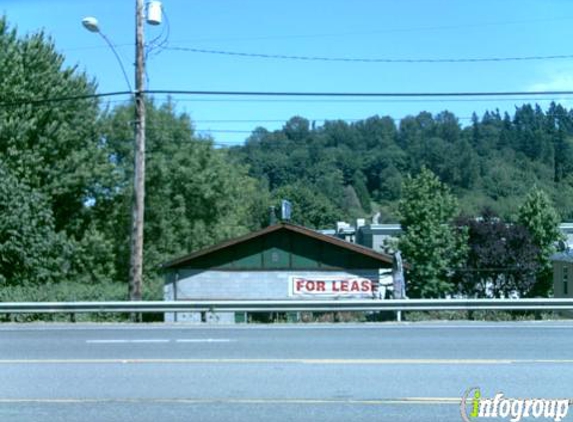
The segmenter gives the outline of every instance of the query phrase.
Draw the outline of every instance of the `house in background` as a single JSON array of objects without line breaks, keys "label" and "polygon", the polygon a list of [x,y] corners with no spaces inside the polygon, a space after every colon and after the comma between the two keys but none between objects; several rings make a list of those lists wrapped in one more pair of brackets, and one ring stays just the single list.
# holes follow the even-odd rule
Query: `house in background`
[{"label": "house in background", "polygon": [[321,233],[332,236],[373,249],[379,252],[385,252],[387,248],[387,242],[393,239],[397,239],[402,230],[400,224],[383,224],[377,223],[367,224],[365,219],[357,219],[354,226],[345,222],[337,222],[335,229],[320,230]]},{"label": "house in background", "polygon": [[[364,246],[368,247],[380,252],[385,252],[388,248],[389,243],[398,239],[402,231],[401,225],[397,223],[393,224],[386,223],[382,224],[376,222],[370,223],[366,223],[366,219],[357,219],[354,225],[344,222],[337,222],[335,229],[320,230],[321,233],[337,237]],[[573,223],[560,223],[559,228],[565,237],[565,246],[573,248]],[[376,221],[377,217],[372,220]]]},{"label": "house in background", "polygon": [[560,230],[563,234],[565,236],[565,240],[566,246],[571,247],[573,248],[573,223],[561,223],[559,226]]},{"label": "house in background", "polygon": [[[300,226],[283,222],[253,233],[201,250],[164,264],[166,279],[164,290],[164,300],[238,300],[333,299],[361,298],[380,299],[388,296],[393,287],[393,256]],[[210,322],[230,323],[246,321],[245,313],[221,312],[179,312],[166,314],[165,321]]]},{"label": "house in background", "polygon": [[573,298],[573,286],[572,282],[573,274],[573,251],[568,249],[565,251],[554,254],[551,258],[553,265],[553,272],[554,294],[554,298]]}]

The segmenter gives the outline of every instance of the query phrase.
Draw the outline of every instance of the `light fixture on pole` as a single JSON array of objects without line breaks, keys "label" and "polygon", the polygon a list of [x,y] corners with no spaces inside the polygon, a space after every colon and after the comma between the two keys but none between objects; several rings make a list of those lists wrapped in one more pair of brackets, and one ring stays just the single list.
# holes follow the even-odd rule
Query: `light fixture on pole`
[{"label": "light fixture on pole", "polygon": [[114,46],[105,34],[101,30],[99,26],[98,20],[94,17],[87,17],[82,20],[82,24],[88,31],[99,34],[104,40],[110,48],[115,56],[119,64],[123,74],[126,83],[128,87],[130,92],[133,93],[133,88],[132,90],[131,84],[122,61]]},{"label": "light fixture on pole", "polygon": [[[145,63],[143,22],[144,18],[144,9],[143,0],[136,0],[135,69],[135,92],[132,88],[120,58],[111,42],[100,30],[97,19],[90,17],[83,19],[82,23],[86,29],[92,32],[96,32],[102,36],[117,58],[129,88],[134,97],[135,105],[135,129],[134,162],[134,193],[131,238],[129,297],[132,301],[142,300],[143,256],[144,201],[145,191],[145,108],[144,83]],[[157,1],[151,1],[148,6],[149,15],[147,20],[149,24],[158,25],[161,21],[161,3]]]}]

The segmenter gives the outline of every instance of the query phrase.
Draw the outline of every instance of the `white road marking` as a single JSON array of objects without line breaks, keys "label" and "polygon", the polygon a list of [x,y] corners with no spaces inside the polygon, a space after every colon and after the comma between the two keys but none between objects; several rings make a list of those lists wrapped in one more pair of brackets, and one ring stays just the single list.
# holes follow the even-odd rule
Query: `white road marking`
[{"label": "white road marking", "polygon": [[0,359],[0,365],[39,364],[289,364],[312,365],[447,365],[487,365],[517,365],[558,364],[569,365],[573,364],[573,359],[557,359],[553,360],[523,359],[323,359],[301,358],[297,359],[283,358],[183,358],[141,358],[113,359]]},{"label": "white road marking", "polygon": [[168,343],[171,341],[168,339],[134,339],[130,340],[124,339],[95,339],[91,340],[86,340],[86,343],[91,344],[119,344],[150,343]]},{"label": "white road marking", "polygon": [[237,340],[227,339],[215,339],[210,338],[206,339],[180,339],[174,340],[178,343],[224,343],[233,342]]},{"label": "white road marking", "polygon": [[540,321],[500,322],[485,323],[481,322],[464,324],[463,322],[456,322],[452,323],[444,322],[418,322],[346,324],[290,324],[264,325],[250,324],[238,325],[234,324],[211,326],[199,325],[195,326],[178,323],[147,324],[138,326],[125,323],[115,323],[87,325],[79,324],[75,325],[41,324],[43,325],[20,323],[16,325],[4,324],[0,327],[0,332],[16,332],[39,331],[43,332],[56,331],[145,331],[151,330],[156,331],[181,331],[185,332],[230,330],[235,331],[247,331],[260,330],[264,331],[283,330],[303,331],[308,330],[395,330],[421,329],[438,330],[464,330],[481,329],[485,330],[508,329],[534,329],[573,330],[573,324],[563,321],[548,322]]},{"label": "white road marking", "polygon": [[211,398],[127,398],[123,399],[103,398],[0,398],[0,404],[44,404],[48,403],[55,404],[100,403],[170,403],[193,404],[231,404],[282,405],[286,404],[303,405],[372,405],[376,406],[395,405],[458,405],[462,399],[458,397],[416,397],[369,399],[360,399],[300,398]]},{"label": "white road marking", "polygon": [[86,340],[86,344],[151,344],[168,343],[172,342],[179,343],[227,343],[237,341],[233,339],[200,338],[196,338],[194,339],[177,339],[173,340],[169,339],[92,339]]}]

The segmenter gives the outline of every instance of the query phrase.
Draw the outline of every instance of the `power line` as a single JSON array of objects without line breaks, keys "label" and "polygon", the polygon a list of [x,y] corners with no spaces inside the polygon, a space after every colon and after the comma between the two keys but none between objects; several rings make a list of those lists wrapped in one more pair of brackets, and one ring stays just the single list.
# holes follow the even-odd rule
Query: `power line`
[{"label": "power line", "polygon": [[427,26],[399,28],[391,28],[371,30],[353,31],[330,33],[298,34],[276,35],[241,37],[198,38],[183,40],[176,40],[180,43],[214,42],[259,41],[274,40],[297,39],[323,38],[328,37],[346,37],[358,35],[371,35],[393,33],[421,32],[441,30],[452,30],[474,28],[484,27],[516,25],[569,20],[573,19],[573,17],[560,16],[552,18],[537,18],[520,20],[504,21],[481,22],[451,25]]},{"label": "power line", "polygon": [[[288,121],[291,117],[283,119],[205,119],[193,120],[194,123],[284,123]],[[324,121],[333,120],[352,121],[350,122],[364,120],[366,119],[352,118],[338,118],[334,119],[314,118],[306,118],[307,120],[312,121]]]},{"label": "power line", "polygon": [[250,134],[254,131],[249,130],[245,130],[225,129],[195,129],[196,132],[201,132],[220,133],[246,133]]},{"label": "power line", "polygon": [[[548,100],[556,99],[554,97],[573,95],[573,91],[566,90],[562,91],[507,91],[495,92],[491,91],[477,92],[321,92],[283,91],[224,91],[202,90],[143,90],[141,94],[162,95],[183,95],[243,97],[261,97],[265,98],[272,97],[324,97],[325,99],[338,98],[420,98],[416,101],[428,102],[428,98],[440,98],[440,102],[449,97],[448,101],[475,101],[485,97],[492,97],[488,101],[494,100],[499,101],[504,99],[494,97],[520,97],[508,100],[510,101],[529,99],[536,99],[540,96],[551,96]],[[119,92],[100,93],[70,96],[66,96],[31,99],[19,99],[0,102],[0,107],[33,104],[57,103],[59,102],[125,95],[134,95],[129,91],[117,91]],[[208,101],[211,99],[194,99],[194,101]],[[241,99],[238,101],[251,101],[254,99]],[[254,101],[264,101],[259,98]],[[296,102],[303,102],[298,98]],[[467,97],[462,100],[458,98]],[[222,101],[232,101],[226,99]]]},{"label": "power line", "polygon": [[498,62],[521,61],[535,61],[544,60],[567,59],[573,58],[573,54],[549,55],[544,56],[538,55],[529,56],[499,57],[463,58],[445,58],[439,59],[407,58],[403,59],[395,58],[372,58],[350,57],[335,57],[313,56],[274,54],[239,52],[235,51],[215,50],[173,46],[171,47],[166,47],[165,50],[180,51],[195,53],[253,58],[307,61],[340,62],[369,63],[404,64],[419,64],[424,63],[428,64],[451,63],[479,63]]},{"label": "power line", "polygon": [[54,97],[31,99],[19,99],[8,101],[0,101],[0,107],[5,107],[25,105],[38,105],[52,103],[56,103],[70,101],[82,100],[106,97],[118,96],[123,95],[132,95],[132,92],[128,91],[120,91],[116,92],[102,93],[87,94],[83,95],[67,96]]},{"label": "power line", "polygon": [[[199,133],[241,133],[252,134],[255,129],[251,130],[238,129],[202,128],[194,128],[194,131]],[[193,123],[197,123],[216,122],[220,123],[229,122],[239,122],[248,123],[261,122],[284,123],[288,122],[289,119],[283,120],[218,120],[193,120]],[[341,121],[354,123],[357,122],[367,122],[368,117],[360,119],[314,119],[306,118],[310,122],[330,122]],[[394,122],[399,122],[410,116],[405,116],[407,117],[395,118],[390,117]],[[456,117],[457,120],[471,120],[473,117]]]},{"label": "power line", "polygon": [[234,102],[241,103],[291,103],[302,104],[325,103],[331,104],[336,103],[366,103],[383,104],[406,103],[461,103],[494,102],[534,101],[538,102],[557,101],[562,98],[555,97],[539,98],[532,97],[508,98],[480,98],[420,99],[336,99],[332,98],[314,99],[288,99],[284,98],[280,99],[269,99],[245,98],[241,99],[231,98],[196,98],[192,99],[170,98],[179,102],[201,103],[212,102],[232,103]]},{"label": "power line", "polygon": [[186,95],[229,96],[245,96],[268,97],[423,97],[488,97],[497,96],[501,97],[514,96],[538,96],[549,95],[553,96],[568,95],[573,95],[573,90],[553,91],[502,91],[498,92],[492,91],[471,92],[467,91],[453,92],[325,92],[281,91],[225,91],[203,90],[146,90],[145,94]]},{"label": "power line", "polygon": [[[485,27],[516,25],[561,21],[572,20],[572,16],[560,16],[549,18],[537,18],[518,20],[481,22],[450,25],[427,26],[379,29],[330,33],[292,34],[277,35],[243,36],[235,36],[212,38],[196,38],[179,40],[173,41],[179,43],[197,43],[222,42],[279,40],[290,39],[304,39],[334,37],[347,37],[357,35],[371,35],[393,33],[423,32],[441,30],[452,30]],[[63,48],[63,51],[73,51],[93,49],[101,49],[101,46],[88,46],[84,47],[75,47]],[[133,47],[134,43],[123,43],[121,44],[116,44],[116,47]]]},{"label": "power line", "polygon": [[212,98],[197,97],[193,98],[173,97],[169,98],[176,102],[201,103],[207,103],[211,102],[218,103],[272,103],[321,104],[325,103],[332,104],[352,104],[356,103],[385,104],[408,103],[466,103],[517,102],[540,102],[559,101],[565,99],[562,97],[572,95],[573,91],[569,93],[563,92],[560,94],[556,94],[552,96],[544,96],[540,93],[532,94],[540,96],[524,97],[502,97],[474,98],[469,97],[461,98],[450,98],[442,97],[434,99],[427,97],[423,98],[371,98],[367,99],[363,98],[343,98],[345,99],[331,97],[321,98],[307,98],[299,97],[295,99],[285,98]]},{"label": "power line", "polygon": [[[292,116],[291,117],[280,119],[197,119],[193,119],[193,123],[254,123],[285,123],[289,121]],[[305,119],[309,121],[322,122],[342,121],[349,122],[356,122],[365,121],[370,117],[360,118],[319,118],[305,117]],[[380,118],[390,117],[394,121],[399,121],[403,119],[403,117],[399,118],[394,118],[390,116],[380,116]],[[471,120],[472,117],[465,117],[457,117],[457,119],[462,120]]]}]

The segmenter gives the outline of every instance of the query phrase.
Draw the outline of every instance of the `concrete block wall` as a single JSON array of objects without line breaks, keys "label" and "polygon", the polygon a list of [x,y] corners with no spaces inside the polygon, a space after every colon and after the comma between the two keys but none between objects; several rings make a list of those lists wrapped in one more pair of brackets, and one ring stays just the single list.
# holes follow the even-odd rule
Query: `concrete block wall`
[{"label": "concrete block wall", "polygon": [[235,313],[231,312],[205,312],[203,316],[201,312],[170,312],[164,314],[164,322],[176,322],[196,324],[206,323],[211,324],[235,324]]},{"label": "concrete block wall", "polygon": [[[243,271],[239,272],[225,271],[203,271],[197,270],[184,272],[177,282],[172,282],[166,283],[164,292],[166,300],[205,299],[229,300],[252,299],[288,299],[290,290],[289,280],[292,276],[308,278],[317,278],[340,277],[347,278],[360,277],[372,280],[378,280],[380,276],[377,269],[370,270],[336,271]],[[175,283],[178,291],[174,292],[174,283]]]},{"label": "concrete block wall", "polygon": [[[235,272],[231,271],[193,270],[180,271],[179,278],[176,282],[172,276],[164,287],[164,294],[165,300],[199,300],[203,299],[224,300],[239,300],[243,299],[262,300],[276,300],[293,298],[290,294],[290,277],[292,276],[314,279],[334,277],[349,278],[360,277],[375,281],[381,278],[378,269],[368,269],[366,270],[336,271],[245,271]],[[200,313],[169,313],[164,316],[166,321],[171,322],[175,321],[182,322],[200,323],[202,319]],[[206,316],[207,322],[216,323],[235,323],[234,313],[217,313],[216,315]],[[364,299],[373,295],[364,295]]]}]

